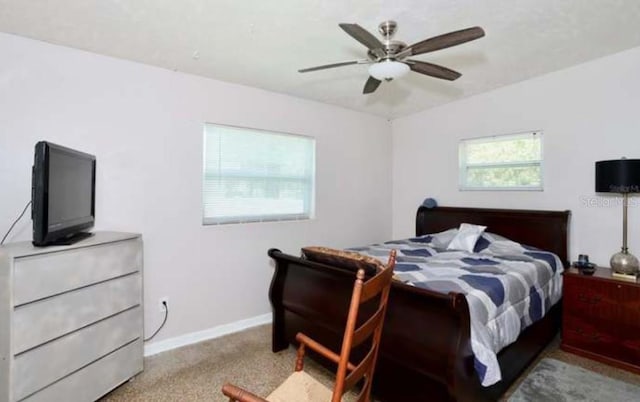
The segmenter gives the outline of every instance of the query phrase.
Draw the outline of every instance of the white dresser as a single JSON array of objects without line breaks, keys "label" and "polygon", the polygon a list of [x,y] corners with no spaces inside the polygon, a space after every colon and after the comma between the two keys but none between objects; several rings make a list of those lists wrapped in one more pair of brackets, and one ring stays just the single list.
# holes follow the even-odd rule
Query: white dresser
[{"label": "white dresser", "polygon": [[142,271],[143,265],[141,236],[137,234],[112,232],[96,232],[94,236],[71,246],[33,247],[30,242],[13,243],[0,247],[0,402],[29,401],[51,401],[80,402],[94,401],[141,371],[143,366]]}]

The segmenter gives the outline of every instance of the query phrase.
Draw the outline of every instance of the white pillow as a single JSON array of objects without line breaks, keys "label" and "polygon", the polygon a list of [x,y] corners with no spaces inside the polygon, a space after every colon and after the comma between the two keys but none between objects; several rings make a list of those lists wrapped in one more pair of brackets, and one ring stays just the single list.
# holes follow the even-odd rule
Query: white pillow
[{"label": "white pillow", "polygon": [[462,250],[467,251],[473,253],[475,245],[477,241],[485,230],[486,226],[475,225],[466,223],[462,223],[459,228],[458,232],[452,240],[447,247],[448,250]]},{"label": "white pillow", "polygon": [[432,238],[431,242],[433,246],[438,248],[445,249],[455,236],[459,230],[457,228],[453,228],[448,230],[430,235]]}]

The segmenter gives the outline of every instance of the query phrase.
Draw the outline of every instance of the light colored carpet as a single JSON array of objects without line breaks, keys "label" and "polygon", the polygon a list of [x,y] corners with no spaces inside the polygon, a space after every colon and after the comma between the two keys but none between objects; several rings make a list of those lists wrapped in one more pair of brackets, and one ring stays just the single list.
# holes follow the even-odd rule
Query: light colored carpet
[{"label": "light colored carpet", "polygon": [[[293,347],[275,354],[271,352],[271,325],[265,325],[227,336],[173,350],[145,358],[145,371],[129,382],[124,384],[103,398],[101,402],[154,402],[229,401],[220,391],[224,382],[231,382],[261,396],[266,396],[278,387],[293,371],[296,353]],[[332,378],[329,372],[310,359],[305,359],[305,370],[325,385],[332,387]],[[352,394],[344,398],[345,402],[354,399]]]},{"label": "light colored carpet", "polygon": [[[145,359],[145,371],[130,382],[124,384],[103,398],[102,402],[155,402],[228,401],[220,392],[223,383],[228,381],[244,387],[258,395],[267,395],[292,373],[295,359],[295,351],[292,347],[276,354],[271,352],[271,325],[265,325],[234,334],[159,354]],[[506,401],[542,358],[549,357],[576,366],[582,367],[620,381],[640,386],[640,376],[567,353],[558,349],[559,341],[555,340],[540,356],[511,388],[502,399]],[[332,382],[332,374],[309,359],[306,359],[305,370],[329,387]],[[607,402],[617,402],[610,398]],[[352,395],[344,401],[353,399]],[[576,389],[582,388],[578,383]]]},{"label": "light colored carpet", "polygon": [[555,359],[543,358],[522,382],[513,395],[509,398],[509,402],[606,402],[610,401],[621,402],[637,402],[640,398],[640,386],[612,379],[577,366],[568,364]]}]

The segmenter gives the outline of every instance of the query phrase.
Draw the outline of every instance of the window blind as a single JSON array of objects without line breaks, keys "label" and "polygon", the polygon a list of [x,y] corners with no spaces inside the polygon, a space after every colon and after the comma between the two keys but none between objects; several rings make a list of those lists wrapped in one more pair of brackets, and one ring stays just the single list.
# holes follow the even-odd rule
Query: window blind
[{"label": "window blind", "polygon": [[313,217],[314,203],[315,159],[315,140],[309,137],[268,131],[212,124],[205,124],[204,138],[203,189],[203,224],[215,224],[308,219]]}]

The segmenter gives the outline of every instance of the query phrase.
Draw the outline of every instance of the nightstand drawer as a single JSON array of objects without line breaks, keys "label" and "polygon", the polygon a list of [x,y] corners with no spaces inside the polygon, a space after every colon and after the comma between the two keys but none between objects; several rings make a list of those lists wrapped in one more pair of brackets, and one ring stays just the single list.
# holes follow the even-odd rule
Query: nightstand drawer
[{"label": "nightstand drawer", "polygon": [[573,353],[640,374],[640,282],[625,282],[612,278],[610,269],[597,267],[593,275],[582,275],[576,268],[570,268],[565,271],[563,285],[563,316],[561,349]]},{"label": "nightstand drawer", "polygon": [[564,317],[564,322],[562,332],[562,344],[568,346],[611,358],[637,366],[640,366],[640,338],[635,330],[632,330],[628,327],[618,327],[613,322],[606,326],[603,326],[597,323],[595,324],[583,318],[569,315]]},{"label": "nightstand drawer", "polygon": [[624,283],[597,281],[585,281],[581,277],[571,276],[565,276],[564,293],[564,311],[569,314],[589,320],[606,320],[622,325],[635,327],[640,329],[640,288],[636,286],[630,286]]}]

